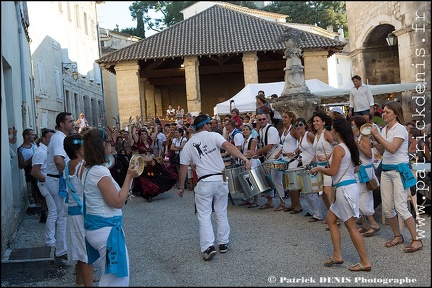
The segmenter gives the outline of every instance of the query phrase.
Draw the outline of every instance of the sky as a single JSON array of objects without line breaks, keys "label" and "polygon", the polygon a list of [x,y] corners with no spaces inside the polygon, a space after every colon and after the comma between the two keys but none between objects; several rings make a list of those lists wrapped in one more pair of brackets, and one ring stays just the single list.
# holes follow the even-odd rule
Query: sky
[{"label": "sky", "polygon": [[[99,21],[99,27],[113,30],[116,28],[116,24],[119,24],[119,29],[132,28],[130,27],[136,28],[137,24],[137,20],[133,21],[130,13],[129,8],[134,1],[106,1],[101,4],[97,4],[98,15]],[[151,30],[145,30],[146,36],[147,37],[157,33]]]}]

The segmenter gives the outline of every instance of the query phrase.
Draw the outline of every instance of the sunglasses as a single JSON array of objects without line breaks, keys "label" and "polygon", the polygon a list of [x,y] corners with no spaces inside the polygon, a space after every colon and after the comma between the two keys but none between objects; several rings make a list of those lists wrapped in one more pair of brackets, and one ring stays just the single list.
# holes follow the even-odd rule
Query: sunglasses
[{"label": "sunglasses", "polygon": [[299,127],[303,127],[305,125],[302,123],[298,123],[300,124],[295,124],[294,126],[295,128]]},{"label": "sunglasses", "polygon": [[267,120],[266,118],[259,118],[258,121],[262,121]]}]

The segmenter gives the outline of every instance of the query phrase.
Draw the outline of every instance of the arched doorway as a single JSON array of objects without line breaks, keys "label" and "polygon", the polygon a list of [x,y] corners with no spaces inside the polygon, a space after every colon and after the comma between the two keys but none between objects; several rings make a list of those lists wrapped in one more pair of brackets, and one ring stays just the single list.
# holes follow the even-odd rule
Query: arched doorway
[{"label": "arched doorway", "polygon": [[363,52],[363,57],[365,72],[363,79],[364,84],[365,83],[377,85],[378,84],[389,84],[400,83],[400,79],[398,49],[397,43],[391,46],[388,43],[387,36],[395,30],[394,26],[387,24],[383,24],[375,27],[369,34],[363,44],[364,49]]}]

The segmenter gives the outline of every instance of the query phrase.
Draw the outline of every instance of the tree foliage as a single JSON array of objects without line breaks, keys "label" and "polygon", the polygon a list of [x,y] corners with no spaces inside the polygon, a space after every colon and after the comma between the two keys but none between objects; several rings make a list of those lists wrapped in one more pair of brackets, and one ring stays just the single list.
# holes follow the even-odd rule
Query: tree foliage
[{"label": "tree foliage", "polygon": [[[331,24],[337,30],[341,25],[347,32],[347,22],[345,5],[345,1],[273,1],[271,4],[261,9],[265,11],[288,15],[287,22],[316,25],[324,29]],[[135,1],[129,8],[133,20],[137,20],[137,25],[136,29],[130,28],[123,29],[122,32],[138,36],[145,39],[145,31],[148,30],[159,32],[183,20],[183,15],[180,11],[199,1]],[[250,8],[257,9],[253,1],[224,1],[233,4]],[[162,16],[155,18],[150,16],[149,12],[157,12]]]},{"label": "tree foliage", "polygon": [[344,30],[346,36],[348,31],[345,1],[274,1],[270,4],[262,9],[266,11],[288,15],[287,22],[292,23],[297,23],[315,25],[325,29],[329,26],[333,26],[336,31],[341,26]]}]

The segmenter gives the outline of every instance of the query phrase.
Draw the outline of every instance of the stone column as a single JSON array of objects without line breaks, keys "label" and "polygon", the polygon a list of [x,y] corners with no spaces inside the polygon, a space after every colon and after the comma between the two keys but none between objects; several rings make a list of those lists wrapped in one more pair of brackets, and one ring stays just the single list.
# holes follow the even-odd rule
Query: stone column
[{"label": "stone column", "polygon": [[150,84],[150,82],[146,79],[144,79],[144,95],[146,103],[146,112],[143,118],[147,121],[156,116],[155,96],[154,91],[154,86]]},{"label": "stone column", "polygon": [[307,51],[303,51],[303,55],[305,70],[305,80],[314,79],[318,79],[325,83],[329,83],[328,76],[328,66],[327,61],[328,51],[324,50],[318,51],[309,51],[305,50]]},{"label": "stone column", "polygon": [[186,108],[185,111],[194,111],[201,112],[201,100],[200,89],[199,66],[199,62],[197,56],[186,56],[184,59],[185,76],[186,84],[187,110]]},{"label": "stone column", "polygon": [[160,116],[164,117],[166,113],[166,110],[164,114],[164,111],[162,101],[162,96],[160,88],[154,88],[155,103],[156,115],[156,116]]},{"label": "stone column", "polygon": [[135,61],[130,61],[128,62],[120,62],[116,64],[115,68],[116,72],[117,84],[118,101],[119,107],[119,113],[121,121],[120,126],[124,127],[128,125],[128,120],[131,115],[134,119],[136,115],[142,115],[141,110],[141,102],[139,67],[138,63]]},{"label": "stone column", "polygon": [[258,69],[257,64],[258,58],[256,52],[245,52],[242,57],[244,73],[244,85],[258,83]]}]

